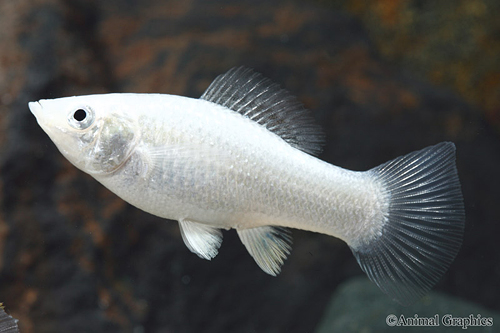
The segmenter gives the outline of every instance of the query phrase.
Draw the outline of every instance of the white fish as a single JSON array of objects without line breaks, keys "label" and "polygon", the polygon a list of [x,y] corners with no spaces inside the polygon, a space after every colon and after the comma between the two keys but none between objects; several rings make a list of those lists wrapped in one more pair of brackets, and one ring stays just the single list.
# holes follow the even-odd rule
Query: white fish
[{"label": "white fish", "polygon": [[202,258],[215,258],[222,241],[221,229],[234,228],[250,254],[266,273],[276,275],[291,249],[291,237],[287,228],[303,229],[338,237],[349,245],[364,272],[388,295],[402,304],[408,304],[419,298],[439,280],[453,260],[461,245],[464,226],[464,212],[462,195],[455,165],[455,147],[453,143],[445,142],[401,157],[365,172],[350,171],[327,163],[310,155],[321,151],[322,134],[299,102],[276,84],[247,68],[239,67],[219,76],[199,99],[163,94],[110,94],[69,97],[29,103],[29,107],[40,125],[68,160],[129,203],[147,212],[165,218],[179,221],[182,237],[188,248]]}]

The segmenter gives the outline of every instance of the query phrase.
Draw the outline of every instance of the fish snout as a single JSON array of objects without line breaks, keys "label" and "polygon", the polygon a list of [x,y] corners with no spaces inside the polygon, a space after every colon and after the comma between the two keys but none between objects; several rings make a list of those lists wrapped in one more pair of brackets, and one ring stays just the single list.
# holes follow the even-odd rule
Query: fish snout
[{"label": "fish snout", "polygon": [[29,102],[28,105],[30,110],[34,116],[38,118],[38,116],[40,113],[42,108],[41,104],[37,101],[38,102]]}]

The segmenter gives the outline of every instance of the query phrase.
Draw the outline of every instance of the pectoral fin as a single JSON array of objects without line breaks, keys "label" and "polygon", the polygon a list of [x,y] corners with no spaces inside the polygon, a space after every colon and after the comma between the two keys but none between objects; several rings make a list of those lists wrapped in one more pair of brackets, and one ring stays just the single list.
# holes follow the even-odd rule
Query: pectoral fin
[{"label": "pectoral fin", "polygon": [[237,230],[238,235],[248,251],[262,270],[271,275],[275,276],[281,272],[281,266],[289,253],[290,255],[292,239],[290,233],[287,229],[279,227],[263,226],[265,227],[260,227],[248,229]]},{"label": "pectoral fin", "polygon": [[201,258],[210,260],[218,254],[218,250],[222,242],[222,232],[217,228],[204,224],[183,219],[178,221],[179,223],[182,237],[186,245],[190,251],[196,254]]},{"label": "pectoral fin", "polygon": [[141,169],[140,176],[146,179],[155,173],[164,174],[164,170],[171,170],[175,173],[192,173],[199,169],[201,162],[207,168],[216,168],[233,162],[231,155],[224,151],[208,144],[191,144],[183,142],[162,146],[154,147],[150,147],[140,152],[142,160],[145,166]]}]

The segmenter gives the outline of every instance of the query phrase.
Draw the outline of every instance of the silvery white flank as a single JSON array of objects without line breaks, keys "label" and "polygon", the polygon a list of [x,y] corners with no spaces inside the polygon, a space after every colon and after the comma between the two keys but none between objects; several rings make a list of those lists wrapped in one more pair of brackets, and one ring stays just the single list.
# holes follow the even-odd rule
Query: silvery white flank
[{"label": "silvery white flank", "polygon": [[384,292],[401,304],[410,304],[432,288],[451,264],[461,245],[465,220],[462,195],[455,165],[455,147],[453,143],[445,142],[400,157],[365,172],[350,171],[327,163],[313,156],[320,152],[323,136],[308,113],[295,98],[276,84],[247,68],[239,67],[217,77],[200,99],[164,94],[108,94],[68,97],[29,103],[29,107],[40,125],[65,157],[78,168],[87,173],[130,204],[159,217],[178,221],[183,239],[188,248],[202,258],[210,259],[215,257],[222,242],[222,229],[235,229],[244,245],[259,266],[268,274],[277,275],[291,248],[291,237],[288,227],[317,232],[340,238],[348,244],[362,269]]}]

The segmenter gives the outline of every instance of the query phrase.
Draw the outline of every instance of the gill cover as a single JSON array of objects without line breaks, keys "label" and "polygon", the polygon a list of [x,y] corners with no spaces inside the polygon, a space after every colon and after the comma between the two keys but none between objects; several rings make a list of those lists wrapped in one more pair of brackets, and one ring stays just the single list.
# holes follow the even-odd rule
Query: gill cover
[{"label": "gill cover", "polygon": [[136,141],[136,136],[133,124],[131,120],[125,117],[114,114],[112,114],[107,117],[96,120],[95,128],[91,128],[89,132],[82,135],[80,139],[83,143],[88,143],[81,153],[82,154],[81,167],[84,171],[90,174],[107,174],[115,171],[127,160],[131,153]]}]

